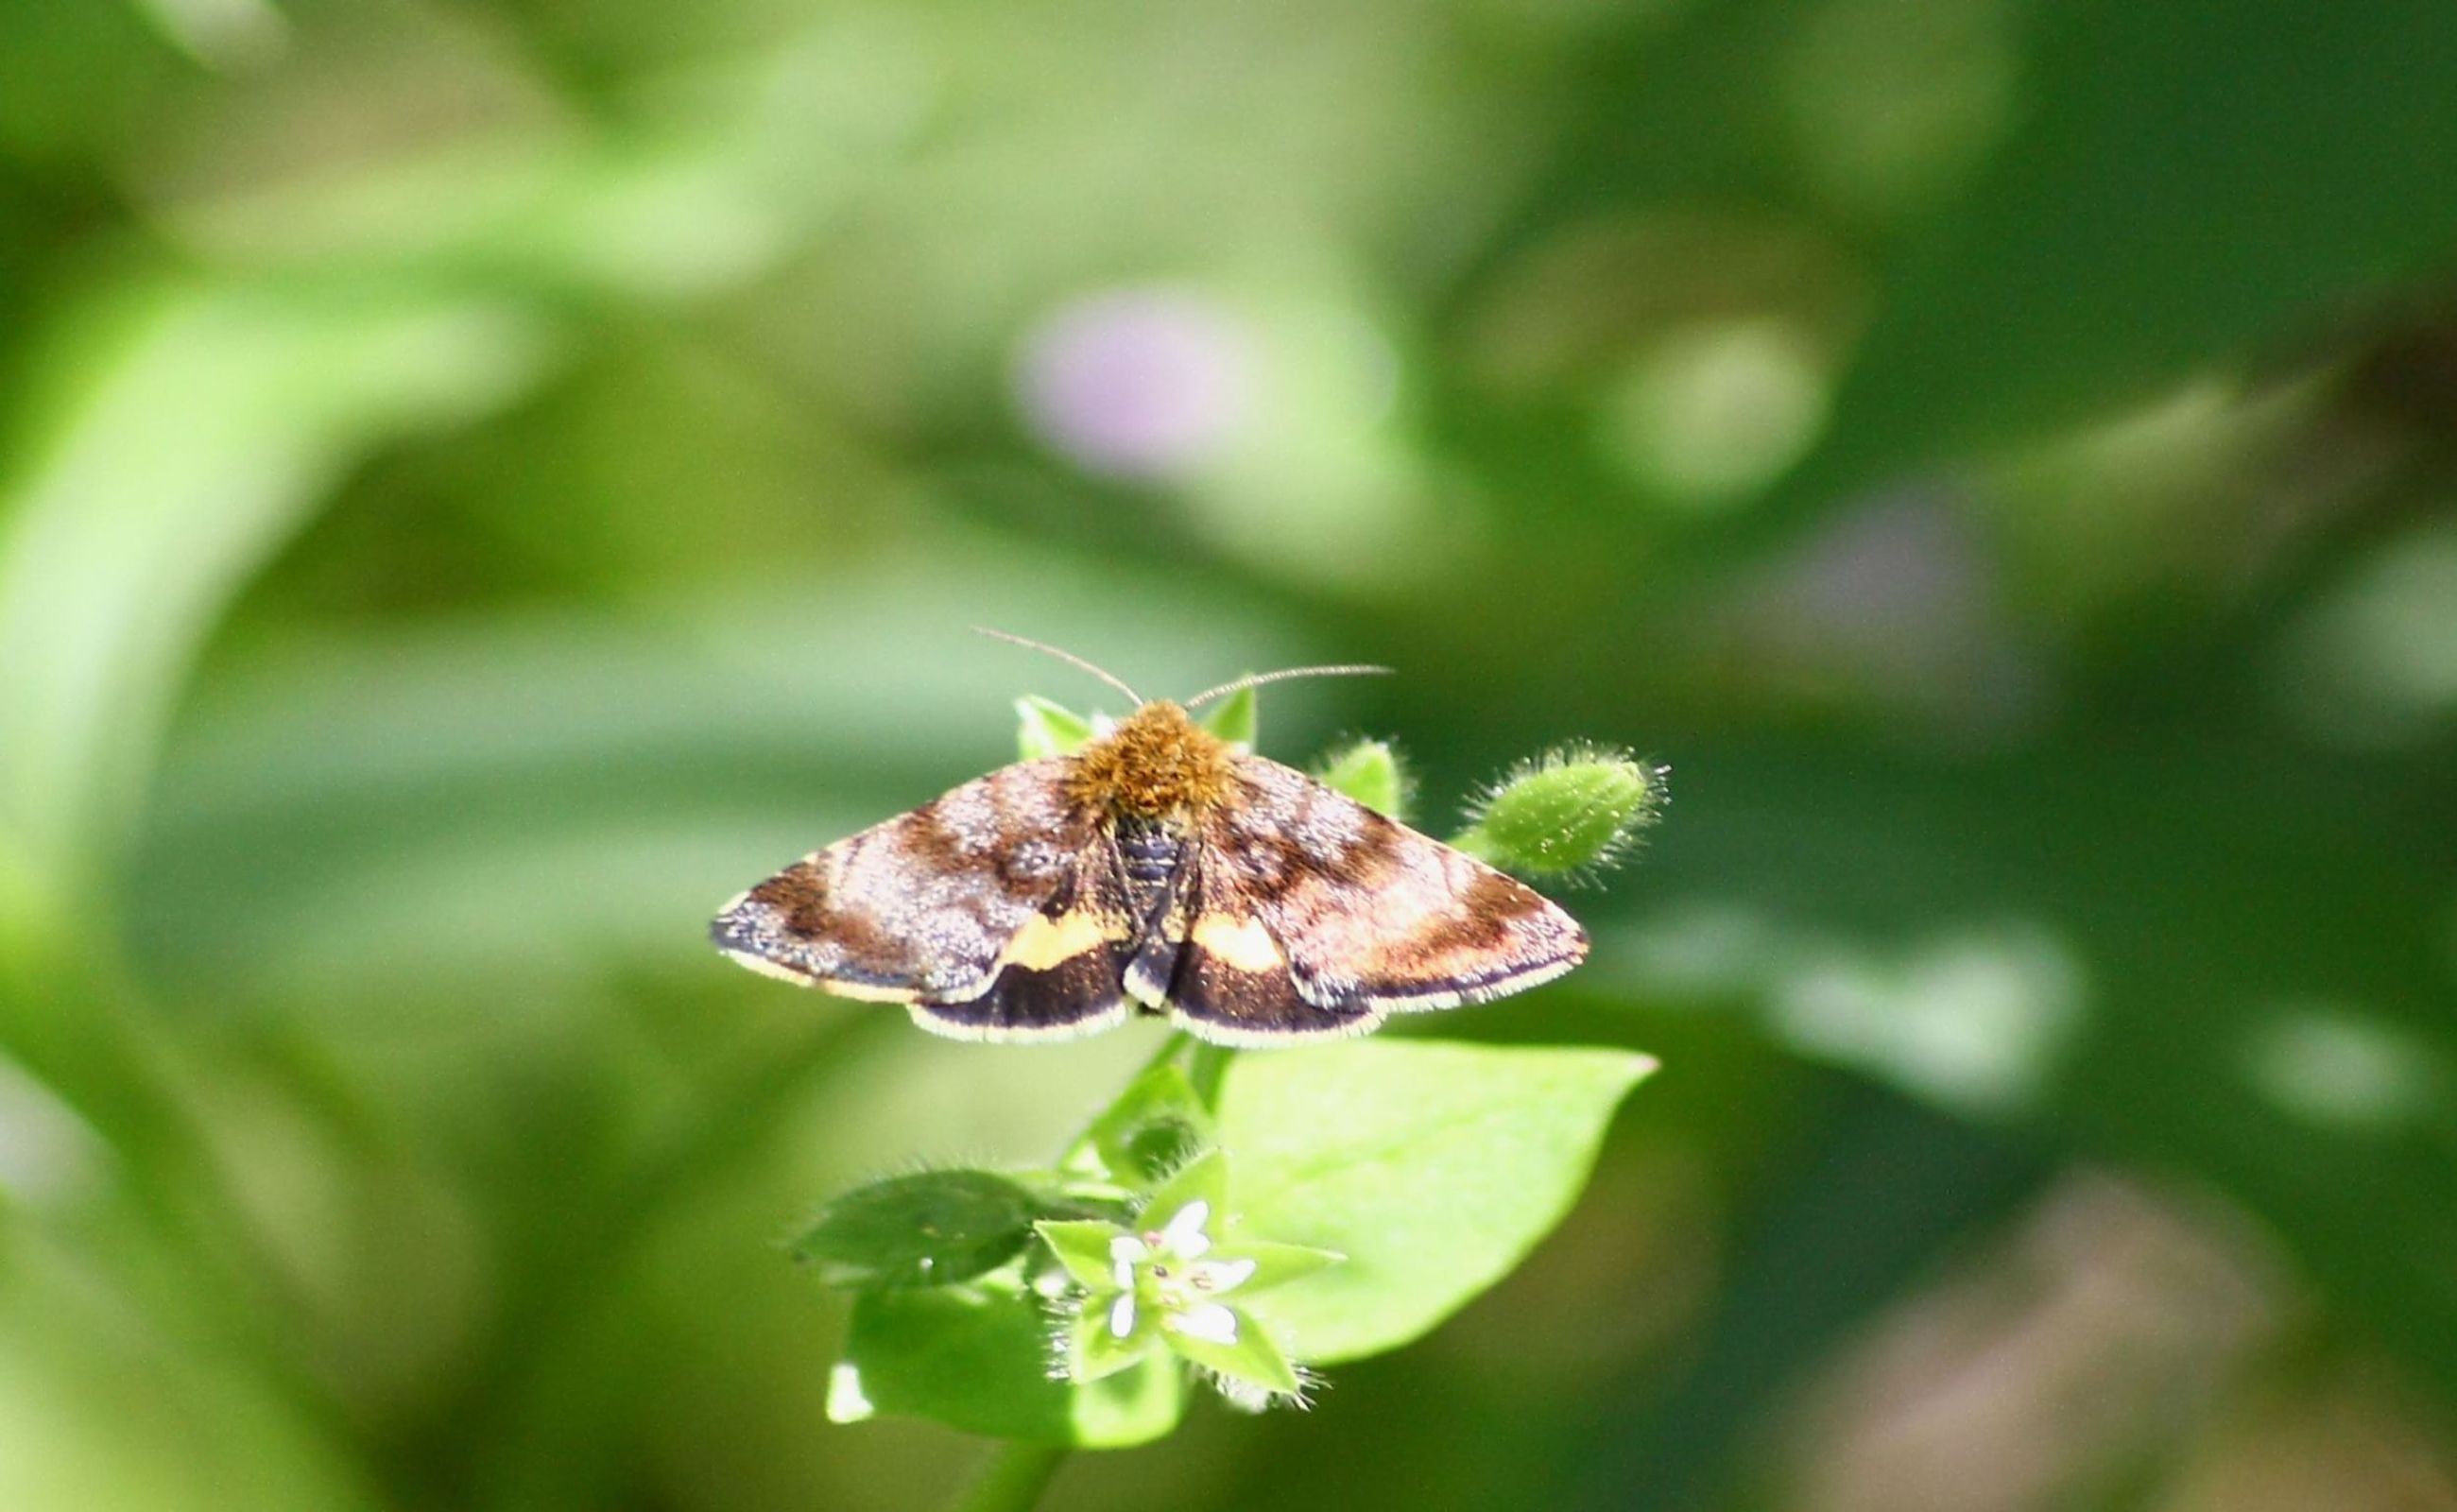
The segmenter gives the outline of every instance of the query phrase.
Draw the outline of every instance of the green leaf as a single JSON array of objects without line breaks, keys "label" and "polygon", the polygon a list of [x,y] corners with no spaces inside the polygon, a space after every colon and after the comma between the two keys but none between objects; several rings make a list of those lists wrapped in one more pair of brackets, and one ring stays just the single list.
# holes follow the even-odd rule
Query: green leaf
[{"label": "green leaf", "polygon": [[1111,1178],[1134,1188],[1153,1188],[1187,1164],[1212,1142],[1210,1117],[1181,1064],[1167,1059],[1144,1070],[1093,1123],[1086,1136]]},{"label": "green leaf", "polygon": [[307,522],[334,486],[371,450],[395,439],[487,413],[528,388],[551,357],[549,330],[508,305],[404,290],[304,291],[269,284],[155,287],[97,317],[85,341],[61,342],[71,372],[39,375],[44,385],[68,390],[18,447],[0,495],[0,849],[31,876],[73,881],[121,840],[184,673],[229,599]]},{"label": "green leaf", "polygon": [[1254,748],[1258,734],[1258,701],[1255,688],[1248,687],[1228,695],[1203,716],[1201,726],[1224,741],[1250,750]]},{"label": "green leaf", "polygon": [[1184,1358],[1233,1380],[1271,1393],[1294,1395],[1301,1383],[1291,1364],[1265,1326],[1244,1310],[1232,1307],[1225,1309],[1235,1321],[1234,1336],[1226,1341],[1202,1338],[1165,1327],[1162,1335],[1170,1349]]},{"label": "green leaf", "polygon": [[832,1422],[854,1422],[883,1415],[925,1418],[971,1434],[1085,1447],[1121,1447],[1163,1437],[1176,1425],[1183,1409],[1183,1382],[1174,1364],[1161,1357],[1085,1385],[1051,1378],[1050,1368],[1060,1322],[1027,1294],[993,1282],[969,1286],[862,1293],[856,1298],[843,1355],[831,1374],[826,1411]]},{"label": "green leaf", "polygon": [[1097,1294],[1116,1290],[1110,1242],[1125,1232],[1116,1225],[1099,1220],[1045,1220],[1034,1226],[1070,1276],[1079,1285]]},{"label": "green leaf", "polygon": [[1330,787],[1391,818],[1404,818],[1407,778],[1394,752],[1387,742],[1361,738],[1329,757],[1316,770],[1316,777]]},{"label": "green leaf", "polygon": [[1092,723],[1061,705],[1035,694],[1017,699],[1015,706],[1019,719],[1018,746],[1021,759],[1029,760],[1071,753],[1089,741],[1094,734]]},{"label": "green leaf", "polygon": [[815,1264],[827,1284],[842,1287],[928,1287],[971,1280],[1013,1259],[1030,1239],[1041,1207],[1031,1191],[995,1173],[979,1170],[944,1170],[897,1177],[858,1189],[828,1203],[792,1249],[796,1258]]},{"label": "green leaf", "polygon": [[1576,1201],[1614,1108],[1655,1065],[1648,1057],[1616,1050],[1497,1047],[1373,1040],[1289,1054],[1241,1056],[1228,1071],[1219,1116],[1223,1147],[1234,1153],[1242,1223],[1259,1235],[1339,1252],[1347,1261],[1252,1299],[1252,1313],[1304,1360],[1326,1363],[1387,1351],[1421,1336],[1512,1270]]}]

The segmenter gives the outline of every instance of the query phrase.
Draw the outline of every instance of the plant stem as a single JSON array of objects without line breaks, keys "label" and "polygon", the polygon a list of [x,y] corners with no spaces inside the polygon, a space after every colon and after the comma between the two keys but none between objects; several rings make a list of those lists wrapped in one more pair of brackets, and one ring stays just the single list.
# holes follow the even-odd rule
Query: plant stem
[{"label": "plant stem", "polygon": [[999,1447],[952,1505],[952,1512],[1030,1512],[1066,1457],[1065,1447],[1009,1440]]},{"label": "plant stem", "polygon": [[1235,1051],[1228,1047],[1205,1042],[1195,1042],[1187,1067],[1187,1078],[1206,1108],[1216,1112],[1222,1082]]}]

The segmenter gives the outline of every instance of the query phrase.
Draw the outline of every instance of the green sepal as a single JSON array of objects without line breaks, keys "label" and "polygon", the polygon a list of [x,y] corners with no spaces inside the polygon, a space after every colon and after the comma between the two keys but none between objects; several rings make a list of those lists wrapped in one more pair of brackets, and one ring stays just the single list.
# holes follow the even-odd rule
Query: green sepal
[{"label": "green sepal", "polygon": [[1034,1227],[1075,1283],[1096,1294],[1117,1291],[1110,1249],[1111,1241],[1126,1232],[1114,1225],[1098,1220],[1044,1220]]},{"label": "green sepal", "polygon": [[1031,1239],[1034,1221],[1044,1209],[1031,1191],[988,1170],[957,1170],[916,1173],[874,1183],[829,1201],[790,1249],[796,1258],[814,1266],[824,1282],[845,1288],[900,1288],[942,1286],[969,1280],[1011,1261]]},{"label": "green sepal", "polygon": [[1227,1157],[1215,1149],[1184,1167],[1154,1191],[1138,1220],[1146,1230],[1160,1230],[1193,1202],[1207,1203],[1208,1215],[1204,1226],[1208,1233],[1215,1233],[1226,1213],[1228,1173]]},{"label": "green sepal", "polygon": [[1237,1320],[1233,1340],[1223,1342],[1195,1337],[1164,1325],[1161,1333],[1169,1349],[1185,1359],[1232,1380],[1276,1395],[1295,1395],[1301,1388],[1301,1378],[1269,1332],[1248,1313],[1232,1306],[1227,1310]]},{"label": "green sepal", "polygon": [[1067,1366],[1070,1378],[1081,1385],[1098,1381],[1135,1366],[1152,1356],[1159,1342],[1156,1331],[1147,1325],[1139,1312],[1137,1325],[1122,1339],[1113,1332],[1108,1312],[1115,1296],[1087,1301],[1083,1313],[1069,1323],[1067,1331]]},{"label": "green sepal", "polygon": [[1337,1252],[1306,1246],[1275,1242],[1236,1240],[1217,1246],[1205,1258],[1217,1263],[1253,1262],[1256,1270],[1235,1289],[1240,1295],[1285,1284],[1344,1261],[1345,1256]]},{"label": "green sepal", "polygon": [[1394,820],[1404,818],[1408,779],[1396,754],[1386,741],[1360,739],[1325,758],[1315,771],[1315,777],[1327,786]]},{"label": "green sepal", "polygon": [[1019,698],[1015,705],[1019,720],[1018,746],[1021,759],[1029,760],[1071,753],[1088,742],[1095,733],[1090,721],[1055,702],[1034,694]]},{"label": "green sepal", "polygon": [[1255,747],[1258,732],[1258,701],[1255,688],[1248,687],[1228,695],[1201,717],[1202,728],[1223,740],[1249,751]]}]

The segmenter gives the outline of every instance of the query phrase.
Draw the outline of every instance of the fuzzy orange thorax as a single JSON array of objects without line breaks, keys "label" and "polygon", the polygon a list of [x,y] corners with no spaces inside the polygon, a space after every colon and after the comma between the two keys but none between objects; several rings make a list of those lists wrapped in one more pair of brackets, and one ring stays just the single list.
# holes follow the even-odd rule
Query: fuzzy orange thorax
[{"label": "fuzzy orange thorax", "polygon": [[1079,802],[1116,813],[1156,818],[1197,815],[1224,798],[1231,777],[1231,754],[1227,744],[1195,723],[1181,705],[1162,700],[1146,703],[1106,735],[1082,748],[1068,780],[1070,795]]}]

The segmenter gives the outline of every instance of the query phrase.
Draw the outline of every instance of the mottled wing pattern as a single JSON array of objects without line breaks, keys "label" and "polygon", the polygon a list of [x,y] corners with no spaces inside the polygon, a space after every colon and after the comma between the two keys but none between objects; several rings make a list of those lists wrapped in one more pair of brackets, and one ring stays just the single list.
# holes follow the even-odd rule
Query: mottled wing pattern
[{"label": "mottled wing pattern", "polygon": [[1208,817],[1194,852],[1193,903],[1168,1001],[1186,1028],[1209,1040],[1238,1044],[1366,1032],[1390,1012],[1441,1008],[1497,998],[1560,975],[1585,958],[1586,934],[1565,912],[1519,881],[1376,813],[1286,766],[1253,756],[1235,763],[1235,789]]},{"label": "mottled wing pattern", "polygon": [[906,1005],[920,1026],[956,1037],[982,1039],[1063,1038],[1106,1027],[1129,1011],[1120,985],[1131,936],[1116,853],[1101,817],[1068,801],[1064,779],[1072,757],[1054,757],[1009,766],[807,857],[733,900],[715,919],[711,935],[720,949],[750,968],[851,998]]}]

